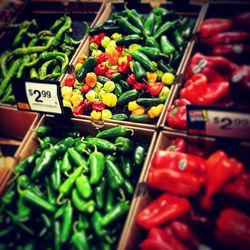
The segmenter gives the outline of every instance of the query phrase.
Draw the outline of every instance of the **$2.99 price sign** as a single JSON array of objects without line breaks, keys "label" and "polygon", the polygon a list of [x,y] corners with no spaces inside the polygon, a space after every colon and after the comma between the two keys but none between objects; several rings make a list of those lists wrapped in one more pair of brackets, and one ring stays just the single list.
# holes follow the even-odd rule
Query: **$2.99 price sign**
[{"label": "$2.99 price sign", "polygon": [[59,96],[58,92],[58,88],[57,84],[45,83],[39,83],[26,81],[25,83],[25,87],[27,99],[31,110],[41,112],[62,114],[62,108],[60,104]]},{"label": "$2.99 price sign", "polygon": [[250,113],[243,112],[234,110],[229,110],[224,108],[208,107],[203,106],[187,105],[187,111],[188,133],[191,134],[195,134],[209,136],[220,137],[241,139],[246,140],[250,140]]}]

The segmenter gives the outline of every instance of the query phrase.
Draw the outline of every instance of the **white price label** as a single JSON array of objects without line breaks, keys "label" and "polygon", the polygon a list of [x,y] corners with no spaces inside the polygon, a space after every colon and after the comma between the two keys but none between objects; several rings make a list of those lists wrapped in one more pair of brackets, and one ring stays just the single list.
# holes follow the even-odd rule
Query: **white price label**
[{"label": "white price label", "polygon": [[58,96],[58,92],[57,88],[58,88],[56,84],[43,83],[31,82],[25,82],[25,86],[26,94],[31,110],[40,112],[44,112],[62,114],[62,110],[60,104]]},{"label": "white price label", "polygon": [[209,135],[223,137],[228,137],[242,139],[250,139],[250,114],[248,114],[237,112],[230,111],[230,112],[226,111],[208,110],[206,112],[206,134]]}]

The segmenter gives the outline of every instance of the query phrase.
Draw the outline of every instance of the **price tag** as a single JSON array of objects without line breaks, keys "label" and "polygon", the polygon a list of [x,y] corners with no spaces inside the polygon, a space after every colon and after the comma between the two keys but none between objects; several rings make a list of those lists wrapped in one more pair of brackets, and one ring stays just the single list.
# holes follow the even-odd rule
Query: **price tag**
[{"label": "price tag", "polygon": [[246,140],[250,140],[250,113],[242,111],[234,110],[229,110],[225,108],[219,107],[207,107],[203,106],[187,105],[187,113],[188,133],[191,134],[218,137],[233,138]]},{"label": "price tag", "polygon": [[27,110],[45,113],[56,114],[63,114],[63,110],[62,103],[60,92],[60,82],[48,81],[44,82],[44,81],[29,79],[15,79],[13,83],[13,88],[18,108],[22,110]]}]

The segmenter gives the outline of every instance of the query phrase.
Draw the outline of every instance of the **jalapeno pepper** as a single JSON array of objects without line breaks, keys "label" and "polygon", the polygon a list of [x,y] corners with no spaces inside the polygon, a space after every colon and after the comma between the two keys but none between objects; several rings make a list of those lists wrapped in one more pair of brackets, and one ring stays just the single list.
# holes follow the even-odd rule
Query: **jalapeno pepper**
[{"label": "jalapeno pepper", "polygon": [[115,146],[116,144],[117,148],[120,152],[127,153],[133,151],[134,147],[134,142],[131,140],[125,137],[120,136],[118,137],[117,137],[115,141]]},{"label": "jalapeno pepper", "polygon": [[115,198],[113,190],[112,190],[109,188],[108,187],[106,194],[105,210],[106,213],[112,210],[114,206],[115,202]]},{"label": "jalapeno pepper", "polygon": [[84,171],[88,171],[88,169],[86,161],[83,156],[78,153],[74,148],[69,148],[68,151],[70,157],[74,163],[78,166],[82,166],[84,170]]},{"label": "jalapeno pepper", "polygon": [[111,161],[106,159],[105,163],[106,165],[106,167],[107,181],[109,185],[113,190],[117,190],[123,186],[124,182],[124,180],[122,175],[119,169],[116,165],[116,164]]},{"label": "jalapeno pepper", "polygon": [[64,206],[63,219],[61,232],[60,236],[62,244],[63,243],[67,242],[70,236],[71,231],[73,222],[73,209],[70,201],[67,201],[67,203],[65,207]]},{"label": "jalapeno pepper", "polygon": [[116,138],[120,136],[129,136],[133,135],[134,132],[133,129],[130,129],[124,126],[118,126],[108,129],[102,131],[97,134],[96,137],[104,139],[109,139]]},{"label": "jalapeno pepper", "polygon": [[143,164],[145,156],[145,148],[143,146],[139,145],[135,148],[133,155],[133,161],[136,166],[141,166]]},{"label": "jalapeno pepper", "polygon": [[54,166],[53,171],[52,169],[51,179],[52,187],[55,189],[53,190],[58,190],[61,184],[61,168],[60,164],[58,160],[56,160]]},{"label": "jalapeno pepper", "polygon": [[84,175],[80,175],[76,180],[75,185],[76,183],[76,187],[78,191],[78,192],[83,199],[87,199],[91,197],[93,190],[92,192],[92,188],[89,181],[88,177]]},{"label": "jalapeno pepper", "polygon": [[94,138],[94,137],[92,138],[87,138],[86,137],[88,146],[96,146],[98,150],[109,153],[111,153],[115,152],[117,148],[113,143],[103,139],[99,138]]},{"label": "jalapeno pepper", "polygon": [[103,178],[100,183],[95,189],[95,197],[96,205],[98,209],[102,209],[104,205],[104,196],[106,188],[106,178]]},{"label": "jalapeno pepper", "polygon": [[123,173],[126,177],[130,177],[132,174],[132,169],[131,162],[129,158],[122,155],[120,158],[121,164],[121,168],[123,172]]}]

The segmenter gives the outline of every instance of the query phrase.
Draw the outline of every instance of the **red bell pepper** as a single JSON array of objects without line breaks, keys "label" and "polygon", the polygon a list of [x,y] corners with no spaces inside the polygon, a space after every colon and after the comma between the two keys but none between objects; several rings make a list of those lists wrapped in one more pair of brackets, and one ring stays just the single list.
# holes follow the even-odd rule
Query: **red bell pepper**
[{"label": "red bell pepper", "polygon": [[86,93],[90,91],[91,89],[91,88],[88,84],[84,84],[81,88],[81,92],[84,93]]},{"label": "red bell pepper", "polygon": [[234,44],[245,43],[249,43],[250,41],[250,34],[249,32],[237,31],[239,32],[232,31],[228,31],[230,32],[225,32],[216,34],[211,37],[208,41],[208,45],[211,46],[222,44]]},{"label": "red bell pepper", "polygon": [[106,73],[105,74],[106,77],[109,78],[114,74],[118,72],[117,71],[112,69],[107,69]]},{"label": "red bell pepper", "polygon": [[207,152],[204,150],[196,146],[189,144],[187,144],[186,152],[189,154],[196,156],[198,156],[202,158],[206,158],[207,156]]},{"label": "red bell pepper", "polygon": [[219,217],[216,222],[216,228],[215,235],[218,240],[225,246],[232,247],[234,247],[234,249],[249,249],[250,243],[250,217],[244,213],[236,209],[232,208],[226,208],[220,213]]},{"label": "red bell pepper", "polygon": [[217,33],[219,33],[225,31],[231,30],[233,26],[233,21],[229,20],[231,19],[217,18],[208,18],[210,19],[206,19],[200,24],[199,31],[201,38],[205,39]]},{"label": "red bell pepper", "polygon": [[187,128],[186,111],[186,105],[191,103],[187,100],[182,98],[183,99],[176,99],[172,105],[168,108],[167,113],[166,120],[168,124],[171,128],[181,129],[185,129]]},{"label": "red bell pepper", "polygon": [[153,228],[151,229],[150,230],[147,239],[140,243],[140,249],[143,250],[188,250],[189,248],[183,243],[173,235],[159,228]]},{"label": "red bell pepper", "polygon": [[108,58],[105,52],[102,53],[102,54],[98,56],[96,60],[97,60],[97,64],[99,64],[105,62],[107,59]]},{"label": "red bell pepper", "polygon": [[249,11],[247,12],[243,12],[239,14],[236,17],[235,15],[234,21],[238,29],[243,30],[245,30],[250,31],[250,13]]},{"label": "red bell pepper", "polygon": [[158,96],[160,93],[164,85],[164,83],[160,82],[156,82],[154,83],[148,83],[147,85],[147,89],[149,93],[153,96]]},{"label": "red bell pepper", "polygon": [[209,83],[210,82],[225,81],[229,80],[231,72],[236,69],[238,68],[238,66],[227,59],[219,56],[204,56],[203,54],[199,53],[195,53],[191,59],[187,70],[187,78],[189,79],[195,74],[201,73],[205,75],[207,78]]},{"label": "red bell pepper", "polygon": [[136,89],[138,91],[142,90],[146,90],[147,88],[147,84],[145,83],[139,83],[137,82],[133,84],[133,89]]},{"label": "red bell pepper", "polygon": [[108,70],[107,66],[106,66],[102,64],[98,64],[95,68],[94,71],[96,75],[98,75],[105,76],[107,71],[108,71]]},{"label": "red bell pepper", "polygon": [[192,174],[178,171],[176,171],[172,169],[165,168],[161,169],[151,167],[148,174],[147,182],[148,186],[158,190],[166,191],[170,192],[174,194],[188,196],[192,196],[198,193],[200,189],[201,185],[199,178]]},{"label": "red bell pepper", "polygon": [[90,39],[90,43],[95,43],[99,45],[101,45],[101,40],[98,35],[93,35],[95,36],[91,36]]},{"label": "red bell pepper", "polygon": [[202,200],[201,199],[201,204],[204,209],[209,210],[213,207],[213,204],[212,197],[216,194],[223,188],[225,184],[232,180],[234,178],[242,173],[244,168],[243,164],[238,161],[237,160],[232,158],[228,158],[228,157],[225,152],[219,150],[214,153],[206,160],[207,172],[207,176],[206,193]]},{"label": "red bell pepper", "polygon": [[177,138],[172,140],[169,142],[168,148],[167,146],[166,151],[182,152],[185,152],[186,150],[187,145],[186,144],[185,140],[181,138]]},{"label": "red bell pepper", "polygon": [[73,108],[73,114],[76,115],[82,115],[83,114],[84,104],[83,106],[83,101],[81,101],[81,103],[77,106]]},{"label": "red bell pepper", "polygon": [[182,198],[172,194],[164,193],[154,200],[145,208],[137,215],[136,220],[137,224],[143,228],[147,230],[161,225],[172,220],[178,219],[190,211],[192,207],[188,200],[186,198]]},{"label": "red bell pepper", "polygon": [[192,249],[198,249],[201,243],[199,239],[195,236],[191,228],[188,224],[178,221],[174,221],[169,226],[172,233],[176,238],[185,243],[186,243],[192,247]]},{"label": "red bell pepper", "polygon": [[67,75],[66,79],[64,81],[65,86],[72,87],[74,84],[76,80],[76,78],[75,77],[71,75]]},{"label": "red bell pepper", "polygon": [[126,81],[129,85],[133,86],[137,81],[135,74],[130,74],[127,79]]},{"label": "red bell pepper", "polygon": [[124,61],[125,62],[123,62],[120,64],[118,64],[118,71],[119,73],[128,74],[130,68],[129,67],[129,63]]},{"label": "red bell pepper", "polygon": [[101,110],[105,109],[106,105],[102,102],[98,100],[96,102],[95,100],[92,104],[92,109],[96,111],[103,111]]},{"label": "red bell pepper", "polygon": [[198,175],[204,174],[205,170],[206,172],[205,160],[202,158],[188,154],[180,152],[170,151],[157,150],[154,155],[152,161],[152,167],[156,168],[163,169],[165,168],[174,170],[178,172],[184,173],[188,173]]},{"label": "red bell pepper", "polygon": [[180,97],[183,98],[187,99],[189,101],[193,104],[203,105],[207,105],[215,103],[215,102],[229,94],[229,82],[225,81],[223,81],[213,82],[208,84],[207,78],[205,75],[201,74],[196,74],[192,76],[192,78],[185,82],[185,86],[184,87],[180,92]]},{"label": "red bell pepper", "polygon": [[222,193],[225,194],[230,197],[235,198],[238,200],[241,200],[250,203],[250,173],[243,173],[243,174],[238,177],[238,178],[224,186],[222,190]]}]

